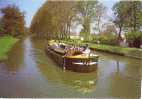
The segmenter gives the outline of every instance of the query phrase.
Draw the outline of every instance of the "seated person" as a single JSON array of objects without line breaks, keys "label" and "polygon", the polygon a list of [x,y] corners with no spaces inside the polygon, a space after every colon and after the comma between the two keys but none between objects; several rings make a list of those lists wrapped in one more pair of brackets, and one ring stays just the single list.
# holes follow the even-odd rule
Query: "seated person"
[{"label": "seated person", "polygon": [[56,43],[55,43],[51,45],[51,48],[54,49],[59,48],[59,45]]},{"label": "seated person", "polygon": [[91,51],[88,46],[88,44],[86,44],[86,46],[83,51],[84,54],[89,54]]}]

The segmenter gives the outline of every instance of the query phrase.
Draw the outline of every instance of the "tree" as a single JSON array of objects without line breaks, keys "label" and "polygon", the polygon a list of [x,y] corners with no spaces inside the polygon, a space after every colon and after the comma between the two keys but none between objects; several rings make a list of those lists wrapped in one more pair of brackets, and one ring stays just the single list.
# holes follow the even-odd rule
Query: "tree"
[{"label": "tree", "polygon": [[3,35],[3,25],[1,21],[1,17],[0,19],[0,35]]},{"label": "tree", "polygon": [[140,48],[140,47],[142,44],[142,32],[140,32],[140,31],[142,24],[142,2],[138,1],[133,1],[129,2],[129,4],[128,9],[129,7],[128,16],[126,22],[126,26],[129,27],[130,27],[130,32],[128,31],[129,32],[124,35],[126,35],[126,39],[129,44],[130,47],[135,47]]},{"label": "tree", "polygon": [[124,27],[126,29],[130,29],[131,32],[135,31],[135,32],[140,30],[140,28],[142,25],[142,2],[138,1],[121,1],[117,3],[116,3],[113,8],[114,9],[114,13],[116,17],[114,21],[114,23],[120,27],[120,32],[122,31],[122,27]]},{"label": "tree", "polygon": [[44,36],[45,38],[45,35],[48,39],[52,39],[54,38],[58,39],[69,38],[71,26],[73,18],[75,14],[74,5],[76,3],[71,1],[67,2],[59,1],[55,2],[51,1],[47,1],[39,10],[34,17],[32,21],[31,27],[30,28],[31,32],[33,32],[40,36]]},{"label": "tree", "polygon": [[126,20],[126,26],[131,28],[131,32],[135,32],[140,31],[140,27],[142,26],[142,2],[138,1],[131,1],[127,3],[127,10],[128,8],[127,16],[128,16]]},{"label": "tree", "polygon": [[128,12],[127,3],[126,1],[121,2],[123,1],[121,1],[117,3],[113,6],[114,15],[115,13],[115,18],[113,22],[114,22],[114,23],[119,29],[117,38],[118,44],[120,43],[122,36],[121,38],[121,33],[123,29],[125,22],[125,18],[129,15],[125,14]]},{"label": "tree", "polygon": [[101,31],[101,25],[100,27],[102,19],[105,14],[106,8],[102,3],[98,3],[96,7],[96,19],[95,17],[96,22],[96,26],[97,26],[96,28],[100,34]]},{"label": "tree", "polygon": [[84,35],[85,40],[88,40],[88,36],[90,35],[90,22],[91,24],[94,19],[95,19],[96,7],[97,1],[78,1],[76,7],[79,19],[80,20],[83,27],[82,33],[83,32],[85,36]]},{"label": "tree", "polygon": [[102,32],[105,33],[114,33],[112,34],[116,35],[117,29],[116,31],[115,25],[111,24],[107,24],[106,29]]},{"label": "tree", "polygon": [[131,32],[129,32],[125,34],[127,41],[128,42],[130,47],[135,47],[140,48],[140,47],[142,43],[142,32],[133,32],[135,33]]},{"label": "tree", "polygon": [[124,30],[128,32],[132,32],[130,34],[134,33],[138,33],[136,32],[141,33],[139,32],[142,25],[142,2],[138,1],[119,1],[121,2],[116,3],[113,8],[114,8],[115,19],[114,22],[119,29],[118,37],[118,41],[120,41],[121,37],[121,31]]},{"label": "tree", "polygon": [[22,32],[23,34],[25,29],[24,25],[25,21],[24,23],[24,17],[23,13],[21,13],[19,9],[15,6],[8,6],[8,7],[1,9],[1,11],[3,15],[1,21],[4,34],[8,34],[14,36],[18,36],[22,34]]},{"label": "tree", "polygon": [[117,45],[117,41],[116,30],[115,25],[111,24],[107,24],[105,29],[103,30],[105,31],[103,31],[97,35],[96,40],[99,41],[100,41],[100,43],[104,44],[113,45]]}]

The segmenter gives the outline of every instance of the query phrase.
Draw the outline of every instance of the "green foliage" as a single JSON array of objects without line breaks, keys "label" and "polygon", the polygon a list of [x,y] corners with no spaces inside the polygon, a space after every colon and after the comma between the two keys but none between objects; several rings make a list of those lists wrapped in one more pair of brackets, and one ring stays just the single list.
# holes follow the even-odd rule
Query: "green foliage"
[{"label": "green foliage", "polygon": [[0,17],[0,35],[1,35],[5,34],[2,32],[4,32],[2,20]]},{"label": "green foliage", "polygon": [[8,55],[7,57],[7,53],[15,43],[15,42],[18,40],[10,36],[4,36],[6,37],[1,37],[0,40],[0,60],[3,60],[7,59]]},{"label": "green foliage", "polygon": [[79,45],[83,43],[84,42],[79,39],[69,39],[67,40],[65,42],[65,40],[62,42],[67,43],[73,45]]},{"label": "green foliage", "polygon": [[115,46],[106,45],[100,44],[90,44],[90,48],[93,49],[101,51],[108,52],[121,55],[127,56],[131,57],[138,58],[142,59],[141,53],[142,55],[142,49],[132,48],[126,48]]},{"label": "green foliage", "polygon": [[106,34],[96,35],[93,37],[93,41],[91,42],[98,43],[99,40],[100,44],[104,44],[113,45],[117,45],[117,36],[112,33],[104,33]]},{"label": "green foliage", "polygon": [[114,22],[119,28],[123,28],[122,27],[126,30],[127,29],[129,29],[129,31],[139,31],[142,24],[142,2],[140,1],[121,1],[117,3],[116,3],[113,8],[114,12],[114,13],[116,17],[114,21]]},{"label": "green foliage", "polygon": [[81,20],[81,25],[82,23],[83,28],[81,32],[82,35],[83,33],[82,37],[83,35],[84,39],[88,41],[88,35],[90,35],[90,25],[95,18],[96,16],[96,9],[97,1],[78,1],[77,4],[76,8],[77,12],[77,15],[79,15],[79,20]]},{"label": "green foliage", "polygon": [[142,2],[140,1],[119,1],[121,2],[116,3],[113,8],[115,16],[116,16],[114,21],[115,25],[119,28],[118,38],[118,41],[122,40],[121,39],[121,31],[123,31],[123,30],[128,32],[130,33],[126,33],[126,37],[127,41],[128,42],[130,47],[137,47],[139,48],[141,44],[141,34],[137,32],[140,31],[142,24]]},{"label": "green foliage", "polygon": [[38,11],[35,15],[32,21],[31,27],[30,28],[31,32],[36,34],[36,35],[40,37],[41,36],[45,36],[50,39],[65,39],[70,37],[69,35],[71,34],[70,31],[73,25],[79,22],[83,27],[83,32],[87,33],[88,36],[90,33],[90,24],[93,20],[95,17],[95,13],[96,1],[76,1],[78,2],[72,1],[67,1],[69,2],[61,1],[57,1],[55,2],[51,1],[47,1]]},{"label": "green foliage", "polygon": [[141,20],[142,14],[142,2],[138,1],[131,1],[133,2],[129,2],[128,5],[127,3],[129,10],[127,14],[128,16],[126,22],[126,26],[131,27],[131,31],[135,31],[135,32],[140,30],[140,28],[142,25],[142,18]]},{"label": "green foliage", "polygon": [[93,20],[96,14],[95,9],[96,11],[95,7],[96,8],[97,1],[78,1],[76,7],[78,13],[84,18],[87,16],[91,19],[89,20]]},{"label": "green foliage", "polygon": [[98,43],[100,36],[98,35],[93,35],[92,37],[92,41],[90,42],[94,43]]},{"label": "green foliage", "polygon": [[102,44],[115,45],[117,45],[117,40],[115,39],[117,39],[115,35],[110,34],[108,35],[102,36],[101,35],[99,39]]},{"label": "green foliage", "polygon": [[140,46],[142,43],[142,32],[130,32],[125,34],[127,42],[129,43],[129,46],[134,47],[140,47]]},{"label": "green foliage", "polygon": [[[142,52],[142,49],[135,48],[121,47],[108,45],[102,44],[98,44],[90,43],[80,42],[79,46],[80,45],[84,46],[84,45],[88,44],[90,48],[95,50],[107,52],[121,55],[132,57],[142,59],[142,54],[141,56]],[[73,44],[77,45],[77,43],[76,43],[72,41],[62,41],[65,43],[69,44]]]},{"label": "green foliage", "polygon": [[126,33],[125,35],[128,42],[134,41],[137,40],[142,40],[142,32],[128,32],[130,33]]},{"label": "green foliage", "polygon": [[90,33],[89,33],[82,31],[80,32],[80,36],[84,38],[84,41],[89,41],[89,37]]}]

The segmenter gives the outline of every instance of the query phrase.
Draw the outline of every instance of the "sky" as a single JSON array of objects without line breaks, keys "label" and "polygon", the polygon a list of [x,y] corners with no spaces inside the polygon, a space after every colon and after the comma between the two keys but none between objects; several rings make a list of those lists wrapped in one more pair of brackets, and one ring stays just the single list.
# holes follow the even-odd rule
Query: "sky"
[{"label": "sky", "polygon": [[[25,18],[26,26],[29,27],[31,23],[33,17],[38,10],[46,0],[0,0],[0,8],[2,8],[8,5],[13,4],[19,7],[22,12],[24,12],[25,16]],[[111,9],[112,7],[118,0],[98,0],[103,3],[105,7],[106,5],[107,9],[107,12],[106,12],[109,17],[113,17],[113,13]]]},{"label": "sky", "polygon": [[14,5],[18,6],[21,11],[24,12],[25,18],[26,26],[29,27],[33,17],[38,10],[46,0],[0,0],[0,8],[2,8],[8,5],[14,4]]}]

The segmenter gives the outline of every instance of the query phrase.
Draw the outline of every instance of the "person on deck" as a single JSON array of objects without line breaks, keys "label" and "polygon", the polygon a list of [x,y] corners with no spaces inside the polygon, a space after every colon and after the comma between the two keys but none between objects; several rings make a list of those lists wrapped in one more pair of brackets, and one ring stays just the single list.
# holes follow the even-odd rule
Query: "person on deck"
[{"label": "person on deck", "polygon": [[89,54],[91,51],[88,46],[88,44],[86,44],[86,46],[83,52],[83,54]]}]

